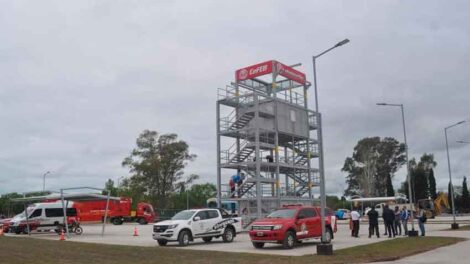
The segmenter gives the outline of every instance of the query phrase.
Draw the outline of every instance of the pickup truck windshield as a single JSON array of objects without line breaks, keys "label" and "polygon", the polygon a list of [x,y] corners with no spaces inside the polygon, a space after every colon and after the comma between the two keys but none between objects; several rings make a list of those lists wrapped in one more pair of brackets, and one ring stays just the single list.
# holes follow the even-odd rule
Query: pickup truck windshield
[{"label": "pickup truck windshield", "polygon": [[173,220],[188,220],[194,215],[195,211],[185,210],[178,213],[171,218]]},{"label": "pickup truck windshield", "polygon": [[295,209],[281,209],[283,210],[279,210],[275,211],[266,217],[269,218],[293,218],[297,210]]}]

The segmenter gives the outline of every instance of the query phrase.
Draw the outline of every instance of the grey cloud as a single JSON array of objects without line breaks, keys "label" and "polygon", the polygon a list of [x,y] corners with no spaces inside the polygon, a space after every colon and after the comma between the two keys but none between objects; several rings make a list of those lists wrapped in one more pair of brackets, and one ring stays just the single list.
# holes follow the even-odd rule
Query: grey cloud
[{"label": "grey cloud", "polygon": [[[187,167],[186,173],[199,173],[204,181],[215,182],[215,102],[217,98],[217,87],[223,87],[232,80],[235,69],[268,59],[277,59],[288,64],[300,62],[311,80],[312,72],[310,57],[346,37],[352,42],[318,60],[320,108],[324,117],[328,193],[341,193],[345,175],[339,171],[346,156],[350,155],[356,142],[365,136],[393,136],[402,141],[401,121],[398,109],[377,108],[374,103],[382,101],[405,103],[411,157],[418,157],[425,152],[434,152],[439,165],[436,172],[440,189],[447,186],[447,173],[443,133],[443,127],[458,120],[470,118],[467,68],[470,61],[470,28],[467,22],[469,4],[462,0],[450,5],[437,1],[331,1],[327,2],[239,1],[216,3],[212,1],[139,2],[91,1],[62,2],[11,1],[3,3],[0,12],[0,100],[2,127],[0,131],[0,192],[38,190],[41,186],[41,174],[48,170],[54,171],[49,181],[52,189],[87,183],[100,188],[108,178],[116,179],[128,173],[119,164],[134,146],[137,135],[144,129],[154,129],[161,133],[174,132],[187,141],[198,158]],[[452,130],[451,155],[456,184],[468,170],[469,146],[454,145],[456,139],[470,139],[469,125]],[[405,176],[403,168],[395,177],[396,188]],[[23,178],[22,185],[10,179]],[[309,97],[313,108],[313,94],[310,90]]]}]

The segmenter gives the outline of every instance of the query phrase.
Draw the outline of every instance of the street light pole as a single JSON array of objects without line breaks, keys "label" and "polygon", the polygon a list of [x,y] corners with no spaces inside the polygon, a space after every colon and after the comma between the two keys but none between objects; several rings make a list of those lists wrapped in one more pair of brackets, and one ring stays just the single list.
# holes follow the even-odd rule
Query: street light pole
[{"label": "street light pole", "polygon": [[321,213],[321,229],[322,233],[321,240],[321,244],[317,248],[317,254],[330,255],[332,254],[332,247],[330,243],[326,238],[325,214],[326,202],[325,177],[324,166],[324,153],[323,149],[322,126],[322,120],[321,116],[319,112],[318,93],[317,79],[316,68],[316,59],[330,51],[336,48],[346,44],[349,42],[349,39],[344,39],[332,47],[326,50],[315,56],[312,56],[314,85],[315,101],[315,109],[317,116],[318,129],[317,130],[317,135],[319,154],[320,187]]},{"label": "street light pole", "polygon": [[48,171],[44,173],[43,176],[43,192],[45,192],[45,183],[46,175],[51,173],[49,172],[51,171]]},{"label": "street light pole", "polygon": [[413,199],[411,183],[411,179],[409,163],[409,157],[407,140],[406,129],[404,110],[404,108],[403,104],[395,104],[381,103],[377,103],[378,106],[389,106],[400,107],[402,116],[402,122],[404,138],[405,148],[406,159],[407,173],[408,191],[410,211],[412,212],[410,215],[411,218],[412,230],[408,232],[409,237],[410,236],[416,236],[418,235],[417,231],[415,231],[414,221],[413,206]]},{"label": "street light pole", "polygon": [[454,188],[452,182],[451,170],[450,159],[449,151],[448,142],[447,130],[458,125],[465,123],[465,120],[444,128],[445,136],[446,147],[448,166],[449,180],[450,186],[452,210],[453,218],[453,223],[451,226],[452,229],[459,229],[459,225],[456,222],[455,210],[454,195]]}]

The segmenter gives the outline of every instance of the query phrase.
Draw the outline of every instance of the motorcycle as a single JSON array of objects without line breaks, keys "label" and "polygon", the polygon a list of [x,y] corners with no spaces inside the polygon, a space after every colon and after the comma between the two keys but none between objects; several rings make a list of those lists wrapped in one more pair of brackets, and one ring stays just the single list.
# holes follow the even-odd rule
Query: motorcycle
[{"label": "motorcycle", "polygon": [[[81,235],[83,232],[83,228],[81,227],[79,222],[75,220],[72,221],[72,222],[68,224],[68,232],[70,233],[74,233],[77,235]],[[55,230],[55,232],[59,234],[63,231],[65,233],[66,231],[65,226],[59,224]]]}]

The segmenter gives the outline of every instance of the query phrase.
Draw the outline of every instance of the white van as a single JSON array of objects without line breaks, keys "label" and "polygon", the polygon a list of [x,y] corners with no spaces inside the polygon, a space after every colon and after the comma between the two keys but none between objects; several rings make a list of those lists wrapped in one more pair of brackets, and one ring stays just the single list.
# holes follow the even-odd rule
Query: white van
[{"label": "white van", "polygon": [[[59,225],[64,225],[63,216],[63,208],[61,202],[55,202],[53,203],[36,203],[32,205],[27,207],[28,223],[31,231],[33,230],[44,231],[53,229],[57,229]],[[10,231],[17,234],[22,233],[28,233],[26,220],[24,212],[16,216],[10,223]],[[73,203],[69,202],[67,206],[67,217],[77,217],[77,212],[76,208],[73,208]]]}]

